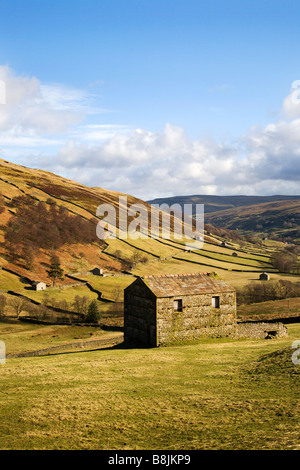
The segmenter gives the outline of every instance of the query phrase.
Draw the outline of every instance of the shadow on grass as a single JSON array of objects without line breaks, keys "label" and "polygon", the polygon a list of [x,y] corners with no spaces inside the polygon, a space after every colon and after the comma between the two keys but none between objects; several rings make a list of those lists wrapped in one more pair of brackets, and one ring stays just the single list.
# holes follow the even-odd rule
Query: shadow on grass
[{"label": "shadow on grass", "polygon": [[[151,349],[151,348],[125,342],[124,340],[119,343],[110,345],[102,346],[104,347],[86,348],[78,344],[69,345],[65,345],[65,347],[75,348],[71,351],[63,350],[64,345],[60,346],[55,346],[46,350],[41,350],[26,352],[27,353],[12,354],[7,356],[8,358],[41,357],[47,357],[64,355],[71,354],[75,354],[92,352],[109,351],[118,350],[141,349]],[[57,349],[57,352],[54,351]]]}]

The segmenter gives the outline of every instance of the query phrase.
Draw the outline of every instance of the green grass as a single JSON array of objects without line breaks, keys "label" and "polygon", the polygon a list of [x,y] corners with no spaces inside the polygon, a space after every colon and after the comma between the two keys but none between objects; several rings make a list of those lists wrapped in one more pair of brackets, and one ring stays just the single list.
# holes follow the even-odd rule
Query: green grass
[{"label": "green grass", "polygon": [[235,269],[247,271],[252,270],[273,270],[273,267],[263,262],[257,260],[235,257],[230,256],[223,254],[216,253],[206,254],[202,255],[201,250],[199,252],[191,253],[184,253],[174,256],[189,261],[211,265],[212,267],[228,269],[230,270]]},{"label": "green grass", "polygon": [[98,299],[97,293],[93,292],[87,287],[84,285],[82,286],[78,286],[63,288],[49,288],[44,291],[26,290],[23,294],[32,299],[42,303],[44,298],[53,298],[57,301],[64,300],[71,304],[74,300],[77,295],[81,297],[86,296],[90,301]]},{"label": "green grass", "polygon": [[136,277],[130,276],[105,276],[105,277],[93,275],[86,276],[80,276],[80,279],[87,280],[92,286],[94,288],[102,293],[102,297],[110,300],[115,301],[117,295],[119,295],[118,300],[123,302],[123,297],[124,289],[134,281]]},{"label": "green grass", "polygon": [[68,343],[73,343],[79,340],[97,339],[104,335],[104,331],[99,328],[84,326],[56,325],[40,325],[15,321],[10,323],[0,323],[0,328],[1,340],[5,342],[6,348],[6,354],[9,355],[33,351],[50,347],[64,345]]},{"label": "green grass", "polygon": [[263,302],[246,305],[240,305],[237,309],[238,315],[274,315],[274,317],[279,316],[283,314],[294,315],[300,315],[300,297],[292,298],[271,301],[267,301]]},{"label": "green grass", "polygon": [[19,291],[24,290],[25,286],[30,286],[30,284],[28,283],[21,282],[20,277],[12,274],[3,270],[0,270],[0,290],[6,290]]},{"label": "green grass", "polygon": [[[217,261],[206,259],[201,265],[200,256],[196,257],[196,255],[185,255],[181,257],[187,259],[187,256],[192,256],[197,259],[199,263],[192,263],[175,258],[164,260],[165,261],[160,260],[149,263],[137,265],[133,268],[132,273],[139,276],[148,275],[175,274],[206,272],[216,272],[222,279],[235,287],[235,288],[243,286],[248,283],[254,281],[261,282],[258,275],[266,269],[252,268],[237,266],[231,266],[227,263],[217,267]],[[282,279],[289,280],[293,282],[299,282],[299,276],[281,273],[275,273],[271,272],[270,277],[271,280],[277,280]],[[232,269],[234,267],[243,271],[234,271],[228,270],[228,268]],[[255,272],[250,272],[254,269],[255,269]],[[224,269],[225,265],[227,269]]]},{"label": "green grass", "polygon": [[[0,449],[167,449],[171,450],[214,449],[256,450],[271,449],[277,450],[298,448],[299,442],[298,427],[300,414],[299,389],[299,367],[291,364],[292,341],[300,338],[300,325],[289,325],[289,338],[273,340],[204,340],[191,344],[152,349],[109,349],[44,357],[7,359],[6,364],[1,365]],[[1,340],[6,335],[0,334]]]}]

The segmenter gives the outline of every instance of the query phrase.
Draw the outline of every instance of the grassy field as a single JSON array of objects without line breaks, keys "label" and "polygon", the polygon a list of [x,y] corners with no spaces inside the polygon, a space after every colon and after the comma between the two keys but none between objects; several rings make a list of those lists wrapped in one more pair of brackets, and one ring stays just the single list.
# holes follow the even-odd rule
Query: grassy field
[{"label": "grassy field", "polygon": [[[233,449],[238,450],[299,449],[298,427],[300,414],[299,387],[299,367],[292,363],[292,341],[300,339],[300,324],[290,324],[288,338],[272,340],[254,340],[204,339],[193,344],[185,344],[153,349],[123,349],[122,347],[67,353],[30,358],[7,358],[5,364],[1,364],[1,394],[0,449],[170,449]],[[20,324],[17,330],[11,325],[0,323],[0,338],[7,343],[8,354],[26,347],[42,346],[42,335],[49,339],[52,335],[57,343],[73,341],[80,333],[87,338],[92,331],[72,327],[54,328]]]},{"label": "grassy field", "polygon": [[[22,353],[26,353],[47,348],[51,348],[56,347],[59,351],[59,347],[78,342],[101,339],[112,336],[100,328],[89,326],[50,325],[44,325],[19,322],[15,320],[8,323],[0,323],[1,340],[5,342],[6,348],[6,353],[8,356]],[[75,350],[71,346],[68,350]]]},{"label": "grassy field", "polygon": [[124,289],[129,285],[135,280],[135,276],[104,276],[106,277],[99,276],[89,275],[87,276],[80,276],[80,279],[87,280],[91,284],[93,288],[101,292],[103,298],[113,301],[117,299],[122,302],[123,300]]},{"label": "grassy field", "polygon": [[271,301],[268,301],[246,305],[242,305],[237,307],[237,311],[239,316],[248,315],[271,315],[279,317],[283,314],[290,315],[300,315],[300,297],[294,298],[289,298]]},{"label": "grassy field", "polygon": [[76,296],[80,296],[81,297],[86,296],[90,301],[97,300],[98,296],[97,293],[93,292],[87,287],[84,285],[80,286],[75,286],[67,288],[58,288],[60,289],[53,288],[49,288],[44,291],[40,291],[28,290],[22,293],[28,297],[41,303],[43,303],[43,299],[48,298],[52,298],[58,302],[64,300],[71,304],[73,303]]},{"label": "grassy field", "polygon": [[3,270],[0,270],[0,290],[10,290],[18,292],[23,291],[27,286],[27,288],[31,286],[29,283],[23,282],[19,279],[21,278],[17,276]]}]

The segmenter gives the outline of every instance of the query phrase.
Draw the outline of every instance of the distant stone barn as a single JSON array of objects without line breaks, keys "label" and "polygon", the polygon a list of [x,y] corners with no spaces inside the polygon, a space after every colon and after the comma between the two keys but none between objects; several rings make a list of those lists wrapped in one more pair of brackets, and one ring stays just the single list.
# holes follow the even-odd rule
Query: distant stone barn
[{"label": "distant stone barn", "polygon": [[34,282],[33,285],[34,290],[40,291],[41,290],[46,290],[46,283],[42,282]]},{"label": "distant stone barn", "polygon": [[236,326],[236,294],[235,289],[219,279],[209,274],[199,274],[169,275],[139,277],[129,286],[124,291],[124,341],[150,347],[154,347],[174,341],[195,339],[205,336],[229,336]]},{"label": "distant stone barn", "polygon": [[264,272],[265,273],[260,274],[259,278],[260,280],[264,280],[268,281],[270,278],[269,274]]}]

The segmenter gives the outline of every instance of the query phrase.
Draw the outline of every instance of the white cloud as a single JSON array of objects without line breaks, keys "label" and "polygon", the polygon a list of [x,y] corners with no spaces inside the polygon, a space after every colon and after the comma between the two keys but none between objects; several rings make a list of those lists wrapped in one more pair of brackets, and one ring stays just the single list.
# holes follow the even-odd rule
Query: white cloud
[{"label": "white cloud", "polygon": [[77,125],[82,121],[85,116],[87,109],[87,104],[83,105],[87,100],[87,95],[79,90],[67,89],[58,85],[42,85],[38,79],[33,77],[16,76],[9,66],[0,66],[0,80],[5,84],[6,96],[5,104],[1,105],[0,110],[0,132],[8,131],[13,129],[17,129],[19,134],[22,133],[34,132],[36,135],[41,134],[53,135],[65,132],[72,126]]},{"label": "white cloud", "polygon": [[[143,129],[131,129],[128,125],[100,124],[95,117],[102,109],[94,104],[94,97],[85,91],[54,84],[42,84],[37,78],[17,76],[8,66],[1,66],[0,79],[6,83],[7,104],[0,104],[0,144],[4,158],[17,157],[25,165],[39,166],[85,184],[129,193],[139,197],[149,199],[154,197],[187,194],[300,194],[300,105],[295,99],[298,88],[292,88],[282,107],[286,117],[263,128],[255,126],[233,143],[217,142],[212,139],[189,139],[183,128],[167,123],[161,132],[153,132]],[[86,116],[90,117],[89,123],[83,122]]]},{"label": "white cloud", "polygon": [[140,197],[150,198],[162,195],[197,194],[277,194],[281,192],[288,194],[300,194],[300,167],[299,163],[300,151],[300,119],[289,122],[280,121],[276,124],[271,124],[262,129],[254,128],[245,136],[233,144],[222,144],[212,141],[194,141],[189,139],[182,128],[168,124],[161,134],[138,129],[128,134],[118,134],[100,145],[77,144],[73,142],[63,147],[57,157],[57,161],[64,165],[74,178],[81,181],[81,169],[91,169],[85,175],[85,183],[133,194]]},{"label": "white cloud", "polygon": [[283,111],[285,115],[289,118],[293,118],[298,117],[300,116],[300,80],[295,80],[292,84],[290,92],[288,96],[284,99],[283,104]]}]

